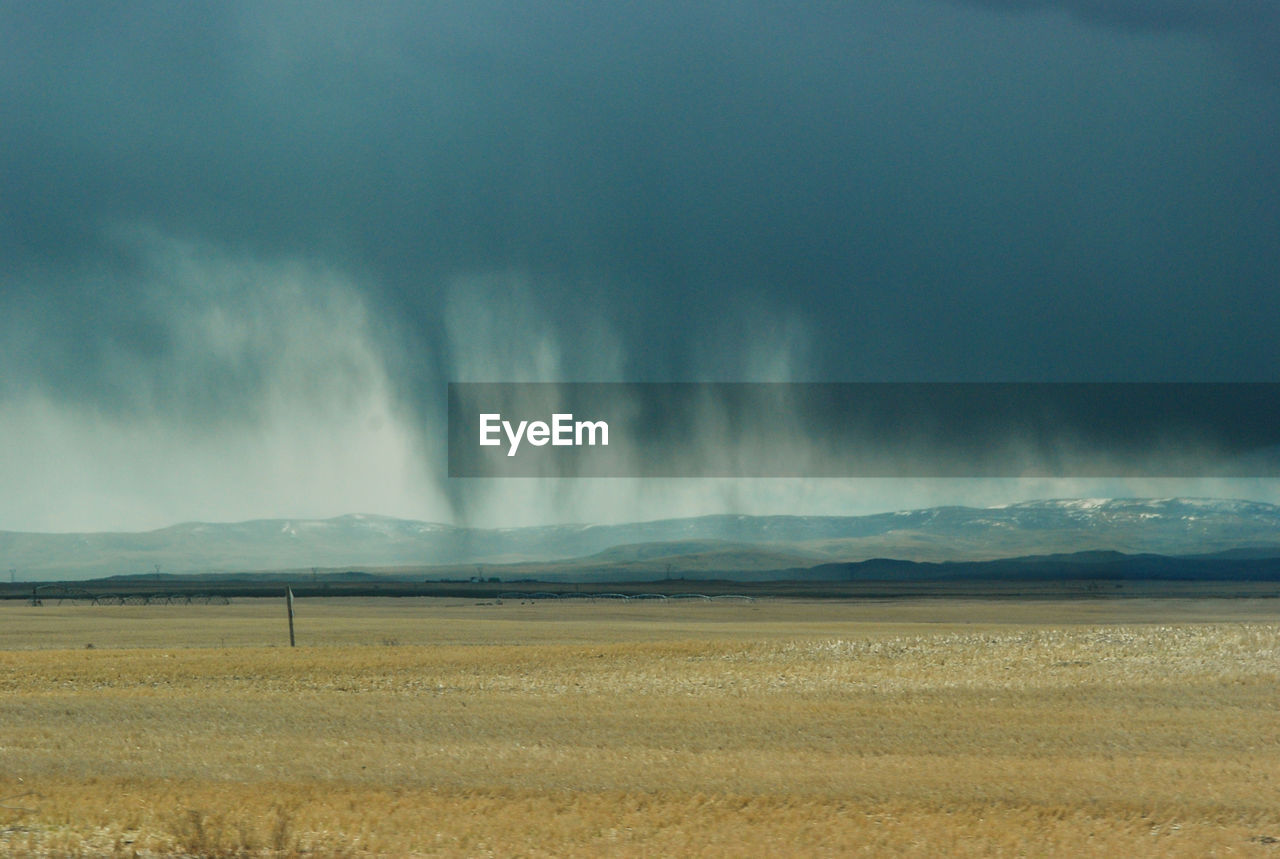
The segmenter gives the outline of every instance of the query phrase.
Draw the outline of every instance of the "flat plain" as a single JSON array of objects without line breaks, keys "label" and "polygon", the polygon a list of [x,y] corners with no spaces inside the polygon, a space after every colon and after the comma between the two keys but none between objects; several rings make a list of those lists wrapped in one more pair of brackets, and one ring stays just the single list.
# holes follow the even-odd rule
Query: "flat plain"
[{"label": "flat plain", "polygon": [[743,855],[1280,856],[1280,607],[1275,600],[1194,600],[568,601],[298,599],[296,648],[289,648],[284,600],[238,600],[227,606],[124,606],[0,603],[0,854],[62,856]]}]

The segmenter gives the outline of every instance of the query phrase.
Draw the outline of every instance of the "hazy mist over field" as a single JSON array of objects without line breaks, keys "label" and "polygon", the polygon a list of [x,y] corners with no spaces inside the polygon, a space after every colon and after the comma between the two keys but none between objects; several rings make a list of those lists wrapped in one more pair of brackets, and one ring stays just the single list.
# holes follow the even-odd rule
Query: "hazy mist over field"
[{"label": "hazy mist over field", "polygon": [[628,521],[723,512],[858,514],[959,502],[980,507],[1034,498],[1210,496],[1280,502],[1275,479],[448,480],[444,386],[456,381],[1274,381],[1280,350],[1280,3],[1057,0],[589,5],[482,0],[461,5],[225,2],[4,4],[0,18],[0,531],[147,529],[181,522],[372,513],[485,527],[567,521]]}]

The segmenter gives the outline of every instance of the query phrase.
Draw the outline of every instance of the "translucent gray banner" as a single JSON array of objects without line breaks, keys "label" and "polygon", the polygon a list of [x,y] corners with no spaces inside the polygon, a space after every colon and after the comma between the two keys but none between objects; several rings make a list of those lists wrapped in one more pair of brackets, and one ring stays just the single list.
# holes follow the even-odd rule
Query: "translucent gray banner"
[{"label": "translucent gray banner", "polygon": [[454,383],[449,385],[449,475],[462,477],[1280,477],[1280,384],[1266,383],[794,383]]}]

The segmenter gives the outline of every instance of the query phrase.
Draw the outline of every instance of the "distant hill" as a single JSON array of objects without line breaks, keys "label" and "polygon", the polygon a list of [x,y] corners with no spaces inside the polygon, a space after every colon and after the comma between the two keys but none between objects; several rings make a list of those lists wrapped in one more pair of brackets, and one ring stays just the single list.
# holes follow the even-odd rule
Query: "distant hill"
[{"label": "distant hill", "polygon": [[1006,581],[1010,582],[1049,581],[1253,581],[1280,582],[1280,557],[1242,559],[1229,557],[1174,557],[1151,554],[1129,555],[1116,552],[1091,552],[968,562],[923,563],[897,560],[877,559],[854,563],[825,564],[802,571],[805,580],[860,581]]},{"label": "distant hill", "polygon": [[188,523],[148,532],[60,534],[0,532],[0,570],[13,567],[21,580],[74,579],[136,573],[198,573],[319,568],[451,567],[465,573],[468,566],[512,564],[597,577],[624,571],[668,574],[805,569],[885,558],[917,562],[965,562],[1072,553],[1089,550],[1170,556],[1234,553],[1242,560],[1280,556],[1280,506],[1251,501],[1173,498],[1169,499],[1076,499],[1037,501],[990,508],[942,507],[856,517],[719,515],[614,525],[563,525],[502,529],[480,529],[356,514],[324,520],[258,520],[231,524]]}]

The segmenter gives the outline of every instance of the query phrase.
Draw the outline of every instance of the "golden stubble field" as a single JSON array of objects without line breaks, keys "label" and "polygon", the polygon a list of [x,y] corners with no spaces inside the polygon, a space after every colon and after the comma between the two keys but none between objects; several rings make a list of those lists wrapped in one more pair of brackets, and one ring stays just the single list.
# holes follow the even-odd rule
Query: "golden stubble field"
[{"label": "golden stubble field", "polygon": [[298,648],[288,648],[283,601],[241,601],[230,606],[140,607],[0,604],[0,852],[11,855],[622,856],[709,855],[1280,856],[1280,606],[1266,600],[1033,602],[991,601],[478,604],[462,600],[298,600]]}]

